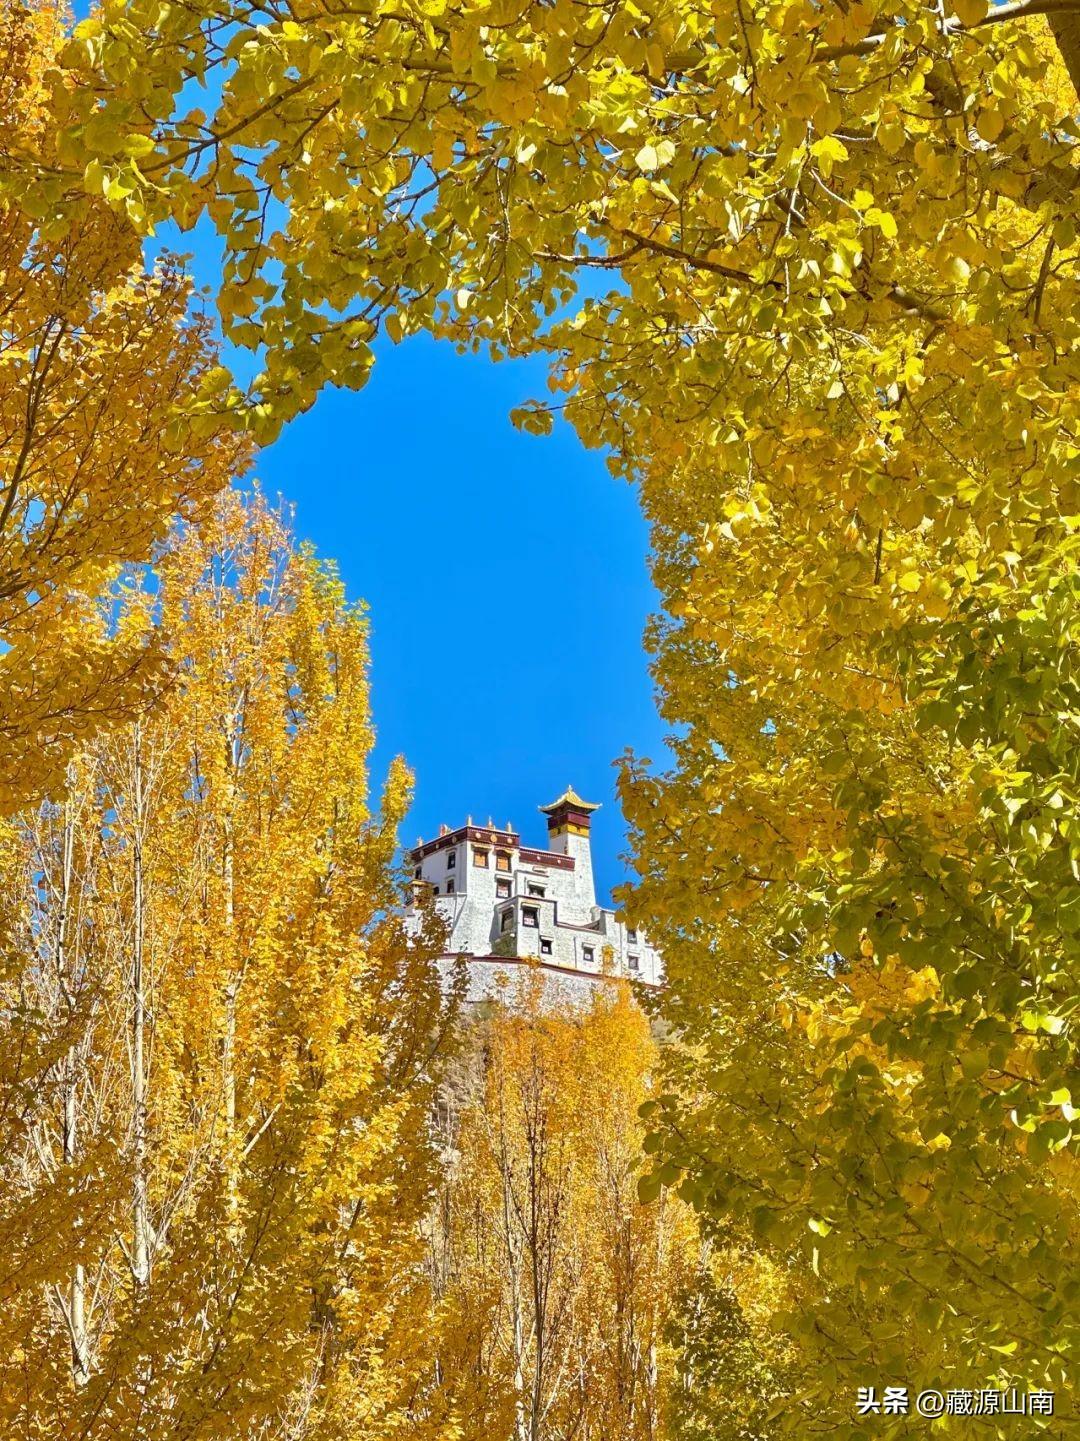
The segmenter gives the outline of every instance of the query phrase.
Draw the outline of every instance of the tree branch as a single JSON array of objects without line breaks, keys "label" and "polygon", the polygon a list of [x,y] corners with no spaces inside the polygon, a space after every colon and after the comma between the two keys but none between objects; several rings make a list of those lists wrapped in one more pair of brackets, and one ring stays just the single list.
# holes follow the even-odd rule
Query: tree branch
[{"label": "tree branch", "polygon": [[[1050,24],[1071,77],[1080,95],[1080,0],[1008,0],[1005,4],[991,5],[985,17],[968,26],[955,17],[946,21],[943,28],[947,35],[1042,14],[1050,17]],[[816,52],[813,60],[826,62],[843,58],[871,54],[884,42],[890,32],[883,32],[868,36],[852,44],[828,47]]]}]

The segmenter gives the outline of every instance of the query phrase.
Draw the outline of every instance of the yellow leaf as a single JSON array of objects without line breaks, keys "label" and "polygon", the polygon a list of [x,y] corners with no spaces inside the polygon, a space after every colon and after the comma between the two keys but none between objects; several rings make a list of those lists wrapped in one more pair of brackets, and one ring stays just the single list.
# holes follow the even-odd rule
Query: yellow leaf
[{"label": "yellow leaf", "polygon": [[895,238],[898,232],[896,220],[892,214],[872,206],[866,213],[865,218],[868,224],[877,226],[883,235],[890,239]]},{"label": "yellow leaf", "polygon": [[638,169],[644,171],[652,171],[663,167],[670,163],[675,153],[674,143],[667,139],[654,143],[649,143],[641,147],[635,157],[635,163]]},{"label": "yellow leaf", "polygon": [[815,142],[811,147],[811,154],[818,160],[824,175],[828,178],[835,164],[849,159],[849,152],[846,146],[837,137],[830,135]]},{"label": "yellow leaf", "polygon": [[979,112],[976,119],[976,129],[981,138],[990,143],[996,141],[1000,136],[1004,128],[1004,117],[999,109],[983,107]]},{"label": "yellow leaf", "polygon": [[988,0],[954,0],[954,7],[956,15],[965,27],[973,27],[978,25],[986,18],[989,8]]}]

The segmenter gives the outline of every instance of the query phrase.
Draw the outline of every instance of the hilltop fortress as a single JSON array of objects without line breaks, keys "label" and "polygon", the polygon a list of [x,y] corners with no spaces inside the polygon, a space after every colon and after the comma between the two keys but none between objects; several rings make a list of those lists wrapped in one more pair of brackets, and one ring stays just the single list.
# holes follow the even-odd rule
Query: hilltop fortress
[{"label": "hilltop fortress", "polygon": [[483,1000],[521,971],[522,963],[537,965],[556,989],[581,996],[614,975],[656,986],[662,977],[661,959],[642,930],[626,927],[613,910],[596,905],[589,830],[597,807],[568,787],[552,804],[538,808],[547,819],[548,842],[546,850],[523,846],[513,827],[477,826],[470,819],[454,831],[444,826],[436,838],[421,842],[410,852],[414,895],[431,894],[450,931],[446,961],[461,957],[468,962],[470,1000]]}]

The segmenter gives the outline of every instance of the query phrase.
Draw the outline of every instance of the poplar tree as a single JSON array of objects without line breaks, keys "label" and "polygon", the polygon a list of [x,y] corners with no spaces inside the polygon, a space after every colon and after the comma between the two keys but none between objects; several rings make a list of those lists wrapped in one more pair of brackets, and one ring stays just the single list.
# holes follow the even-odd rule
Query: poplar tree
[{"label": "poplar tree", "polygon": [[432,1222],[432,1266],[443,1315],[438,1350],[443,1405],[458,1417],[463,1441],[658,1440],[669,1437],[677,1369],[671,1334],[680,1299],[698,1287],[702,1264],[692,1212],[672,1195],[661,1206],[642,1207],[635,1192],[643,1131],[637,1108],[655,1088],[658,1056],[647,1019],[622,987],[567,1010],[529,979],[493,1013],[471,1025],[456,1083],[445,1092],[445,1172]]},{"label": "poplar tree", "polygon": [[433,1313],[420,1228],[435,1175],[428,1120],[452,999],[442,995],[430,937],[407,941],[397,909],[393,850],[409,787],[403,765],[394,762],[378,806],[370,800],[366,625],[332,572],[295,547],[281,516],[230,494],[207,525],[177,538],[161,565],[160,592],[128,599],[126,623],[158,626],[177,679],[152,714],[98,740],[59,806],[47,806],[24,832],[34,911],[22,928],[23,968],[5,979],[3,1055],[30,1054],[21,1091],[6,1086],[1,1224],[4,1236],[0,1430],[14,1438],[296,1438],[450,1436],[428,1413]]}]

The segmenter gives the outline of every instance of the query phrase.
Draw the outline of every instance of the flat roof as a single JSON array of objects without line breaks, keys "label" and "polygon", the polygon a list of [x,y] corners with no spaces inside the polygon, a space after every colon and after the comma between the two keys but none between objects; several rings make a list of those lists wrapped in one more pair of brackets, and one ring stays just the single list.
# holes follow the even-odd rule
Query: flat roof
[{"label": "flat roof", "polygon": [[450,848],[466,842],[519,852],[520,860],[526,863],[545,865],[555,869],[571,870],[575,868],[575,859],[562,853],[537,848],[521,846],[519,833],[489,827],[466,825],[418,845],[409,851],[408,855],[413,864],[441,850]]}]

